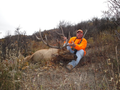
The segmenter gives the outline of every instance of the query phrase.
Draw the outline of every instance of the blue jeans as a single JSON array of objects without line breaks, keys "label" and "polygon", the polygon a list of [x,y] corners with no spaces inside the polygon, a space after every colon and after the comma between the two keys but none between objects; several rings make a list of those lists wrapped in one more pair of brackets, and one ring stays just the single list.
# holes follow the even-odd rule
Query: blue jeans
[{"label": "blue jeans", "polygon": [[[77,59],[76,60],[72,60],[72,61],[67,64],[69,64],[73,66],[73,68],[79,63],[81,59],[84,55],[84,50],[82,48],[80,51],[79,49],[76,53]],[[74,49],[73,51],[70,46],[67,46],[67,50],[68,50],[72,53],[74,53]]]}]

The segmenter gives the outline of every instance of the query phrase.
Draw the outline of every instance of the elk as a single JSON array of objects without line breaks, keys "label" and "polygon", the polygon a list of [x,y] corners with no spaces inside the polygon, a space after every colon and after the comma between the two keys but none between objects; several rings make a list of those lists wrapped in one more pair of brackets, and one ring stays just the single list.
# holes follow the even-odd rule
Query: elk
[{"label": "elk", "polygon": [[[68,43],[68,39],[67,39],[65,44],[62,46],[61,47],[59,43],[58,42],[58,46],[53,46],[48,44],[47,38],[46,34],[45,37],[46,41],[42,38],[41,31],[42,30],[39,30],[40,38],[37,36],[35,37],[39,40],[40,40],[46,45],[50,47],[49,49],[42,49],[37,51],[31,55],[28,56],[23,59],[26,61],[39,62],[39,61],[44,60],[48,60],[52,59],[52,55],[58,55],[59,48],[60,49],[61,49],[65,47],[66,47],[67,43]],[[63,34],[56,32],[56,33],[62,36],[65,36],[63,32],[63,30],[61,27],[62,33]],[[70,37],[70,32],[69,35]]]}]

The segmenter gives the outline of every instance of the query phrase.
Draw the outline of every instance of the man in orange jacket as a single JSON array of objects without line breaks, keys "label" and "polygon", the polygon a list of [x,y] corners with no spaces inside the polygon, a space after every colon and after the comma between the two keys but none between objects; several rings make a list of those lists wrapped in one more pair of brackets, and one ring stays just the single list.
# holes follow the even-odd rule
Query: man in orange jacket
[{"label": "man in orange jacket", "polygon": [[[67,50],[68,50],[72,53],[76,54],[77,58],[76,60],[72,60],[71,62],[67,63],[69,64],[65,67],[70,70],[74,68],[80,61],[82,57],[86,55],[86,53],[85,49],[87,46],[87,40],[85,38],[81,38],[83,37],[83,32],[80,28],[78,31],[77,29],[76,36],[77,37],[74,37],[70,38],[70,39],[67,46]],[[68,38],[64,37],[64,41],[66,41],[66,39]]]}]

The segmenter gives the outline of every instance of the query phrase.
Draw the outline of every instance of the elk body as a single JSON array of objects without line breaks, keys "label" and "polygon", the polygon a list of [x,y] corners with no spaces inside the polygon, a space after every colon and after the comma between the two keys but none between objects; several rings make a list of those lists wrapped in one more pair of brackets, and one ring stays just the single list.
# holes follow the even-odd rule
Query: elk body
[{"label": "elk body", "polygon": [[60,49],[50,48],[48,49],[42,49],[37,51],[31,55],[28,56],[23,59],[26,61],[34,62],[34,63],[38,62],[42,60],[50,60],[52,57],[52,55],[58,55],[58,50]]}]

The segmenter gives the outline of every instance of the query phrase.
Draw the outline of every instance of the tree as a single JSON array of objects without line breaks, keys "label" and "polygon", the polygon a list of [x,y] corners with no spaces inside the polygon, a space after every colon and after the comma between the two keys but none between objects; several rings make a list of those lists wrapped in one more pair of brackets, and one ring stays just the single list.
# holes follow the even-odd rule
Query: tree
[{"label": "tree", "polygon": [[120,20],[119,22],[120,18],[120,0],[109,0],[107,1],[108,5],[108,10],[107,11],[103,11],[105,17],[110,18],[115,18],[115,19],[117,23],[116,24],[120,25]]},{"label": "tree", "polygon": [[[17,27],[15,31],[15,35],[17,36],[17,41],[16,39],[17,45],[17,51],[23,52],[21,53],[24,54],[26,56],[28,49],[28,42],[26,34],[26,31],[22,32],[19,30],[22,28],[18,27]],[[19,53],[20,52],[17,52],[17,57]]]}]

